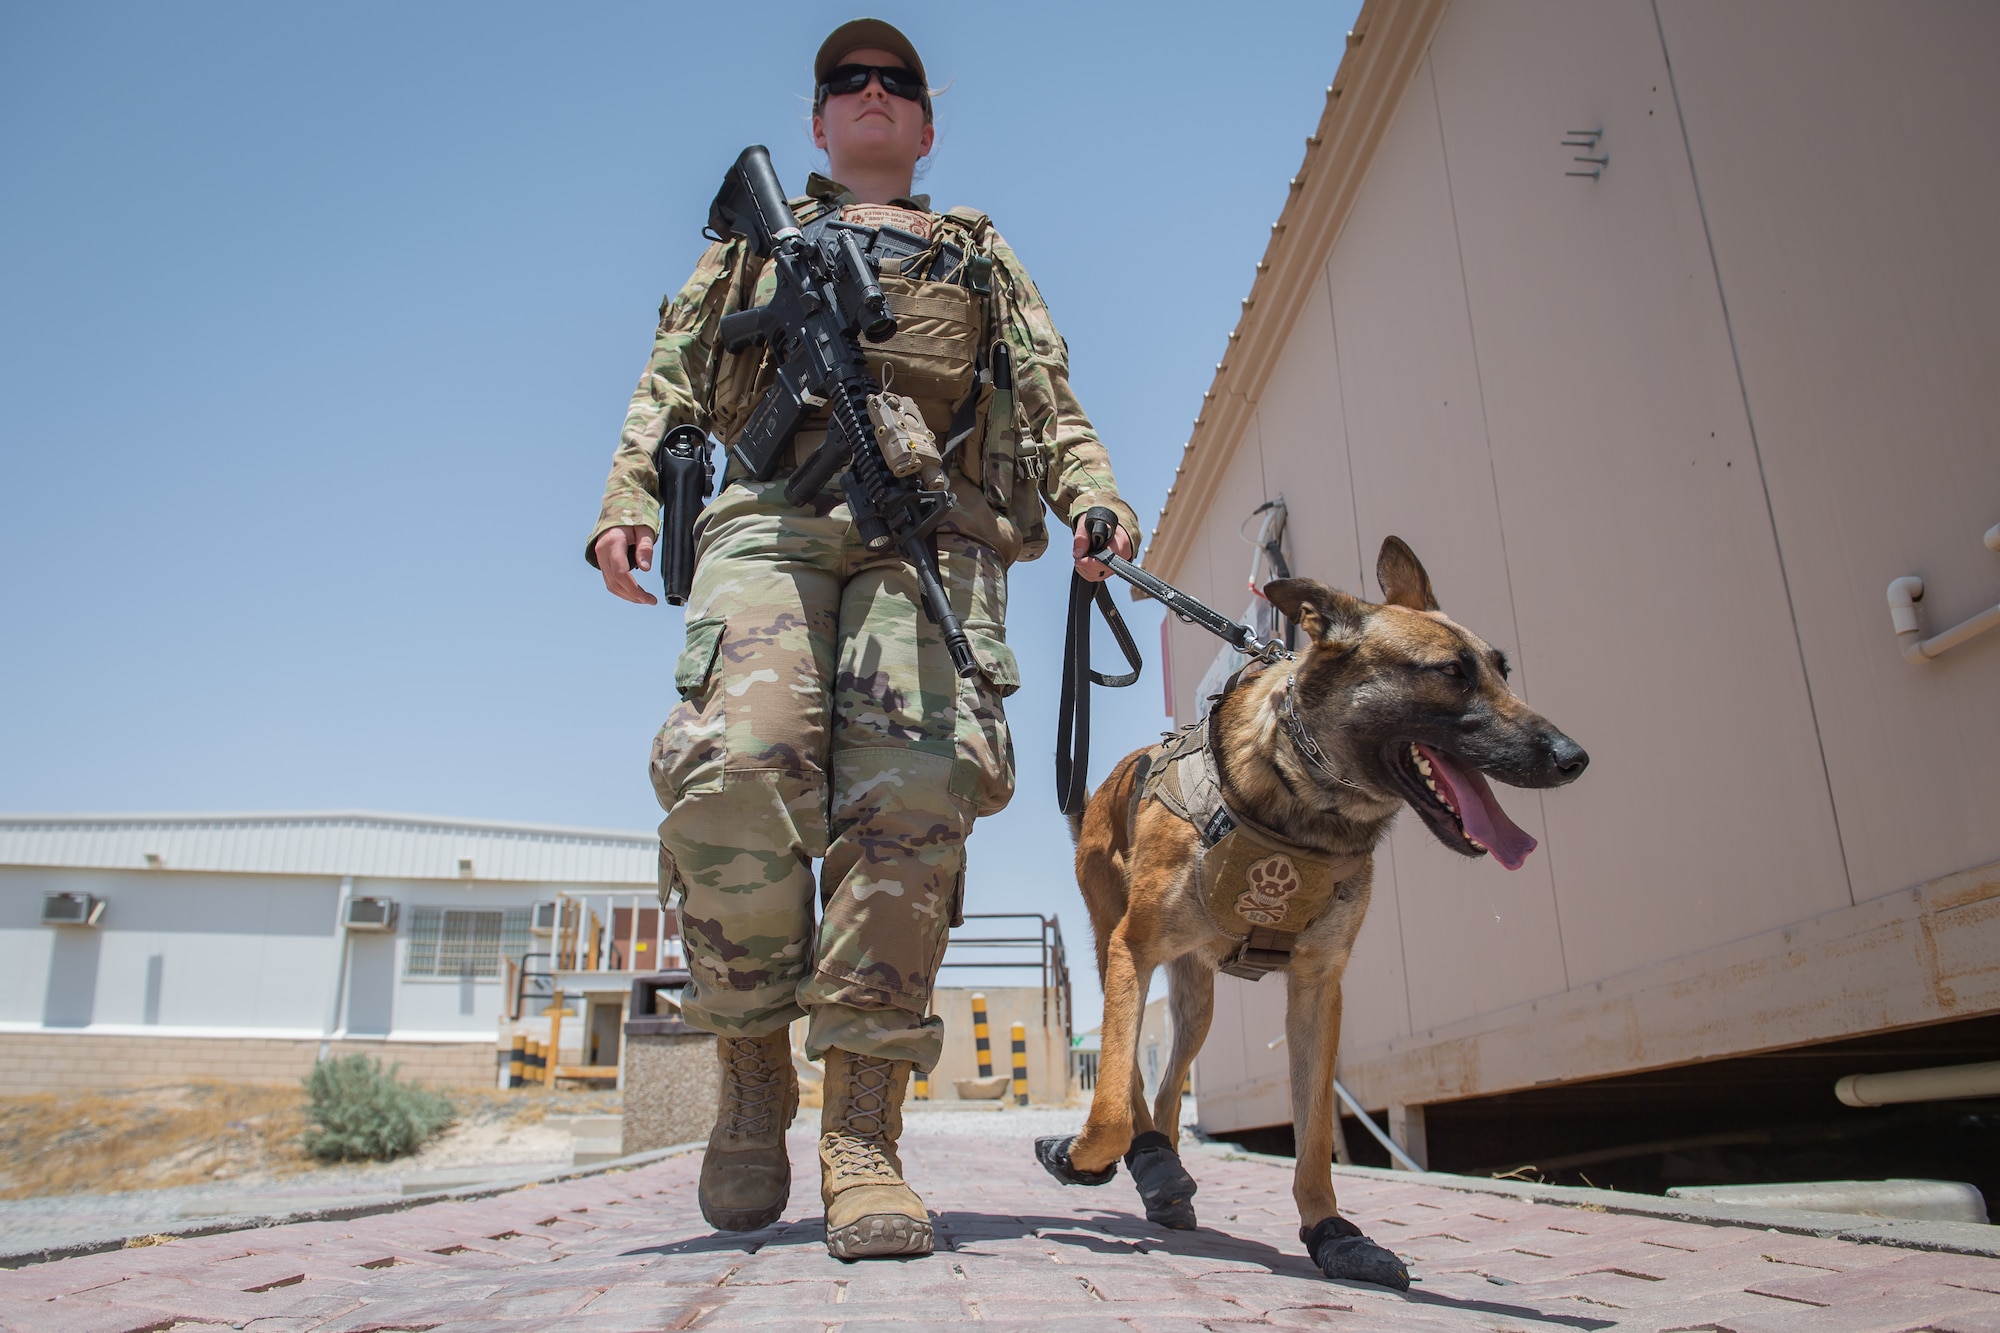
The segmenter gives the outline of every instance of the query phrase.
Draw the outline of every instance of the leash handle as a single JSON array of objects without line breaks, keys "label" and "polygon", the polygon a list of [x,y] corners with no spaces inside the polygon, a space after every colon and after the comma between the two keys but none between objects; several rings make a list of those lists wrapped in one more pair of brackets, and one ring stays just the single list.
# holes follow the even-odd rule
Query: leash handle
[{"label": "leash handle", "polygon": [[1170,612],[1184,622],[1193,624],[1226,642],[1237,651],[1268,664],[1291,658],[1292,654],[1278,637],[1260,639],[1250,627],[1232,620],[1112,551],[1108,536],[1099,544],[1095,527],[1086,527],[1094,546],[1088,557],[1107,566],[1113,573],[1165,605]]},{"label": "leash handle", "polygon": [[[1059,809],[1067,815],[1080,815],[1088,800],[1089,683],[1117,688],[1135,683],[1142,668],[1140,653],[1121,614],[1117,610],[1104,583],[1086,580],[1078,573],[1072,577],[1058,725],[1056,772]],[[1249,626],[1236,622],[1112,551],[1111,545],[1117,517],[1105,507],[1093,507],[1084,517],[1085,534],[1090,546],[1087,558],[1100,562],[1118,576],[1166,606],[1173,615],[1218,637],[1248,657],[1270,664],[1294,657],[1279,637],[1259,639]],[[1107,676],[1090,669],[1090,608],[1096,604],[1133,670],[1117,676]]]},{"label": "leash handle", "polygon": [[[1066,815],[1079,815],[1088,801],[1089,687],[1092,683],[1110,688],[1122,688],[1137,682],[1143,668],[1141,655],[1125,621],[1112,600],[1107,586],[1074,573],[1071,581],[1055,760],[1058,807]],[[1103,617],[1131,670],[1114,676],[1095,671],[1090,664],[1090,618],[1093,605]],[[1102,507],[1093,507],[1085,516],[1086,533],[1094,552],[1108,551],[1116,521],[1114,513]]]}]

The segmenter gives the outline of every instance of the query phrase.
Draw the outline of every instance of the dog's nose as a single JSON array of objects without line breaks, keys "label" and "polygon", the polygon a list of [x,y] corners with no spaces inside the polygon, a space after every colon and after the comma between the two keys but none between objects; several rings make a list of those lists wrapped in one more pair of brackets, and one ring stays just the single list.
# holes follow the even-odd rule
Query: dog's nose
[{"label": "dog's nose", "polygon": [[1556,732],[1550,740],[1550,764],[1556,785],[1565,784],[1579,778],[1589,764],[1589,756],[1583,748],[1567,736]]}]

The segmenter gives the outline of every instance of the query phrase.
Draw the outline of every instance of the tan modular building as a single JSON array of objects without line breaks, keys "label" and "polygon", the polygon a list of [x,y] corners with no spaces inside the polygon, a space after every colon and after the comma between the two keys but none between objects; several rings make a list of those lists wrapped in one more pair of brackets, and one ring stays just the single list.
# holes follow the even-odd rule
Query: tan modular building
[{"label": "tan modular building", "polygon": [[[1812,1084],[1829,1107],[1840,1052],[1900,1066],[2000,1056],[2000,631],[1925,656],[1922,644],[2000,602],[2000,450],[2000,6],[1782,0],[1371,0],[1364,8],[1189,441],[1147,565],[1225,611],[1241,608],[1256,507],[1283,498],[1293,571],[1371,596],[1380,541],[1400,534],[1427,565],[1446,611],[1514,657],[1518,692],[1589,749],[1592,768],[1573,788],[1498,793],[1541,848],[1518,873],[1451,855],[1406,816],[1377,855],[1373,902],[1347,975],[1340,1077],[1362,1103],[1391,1117],[1415,1151],[1453,1105],[1780,1052],[1836,1052]],[[1229,1133],[1288,1120],[1281,983],[1226,979],[1196,1081],[1203,1127]],[[1174,709],[1188,721],[1217,665],[1215,640],[1177,623],[1169,639]],[[1886,587],[1919,575],[1923,596],[1893,625]]]}]

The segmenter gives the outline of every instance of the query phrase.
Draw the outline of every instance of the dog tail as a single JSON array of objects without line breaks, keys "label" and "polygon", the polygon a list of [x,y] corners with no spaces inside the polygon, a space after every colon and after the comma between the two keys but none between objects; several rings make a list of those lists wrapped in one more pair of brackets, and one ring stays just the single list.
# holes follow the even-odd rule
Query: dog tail
[{"label": "dog tail", "polygon": [[1080,844],[1083,819],[1083,812],[1080,810],[1066,815],[1066,819],[1071,833],[1073,846]]}]

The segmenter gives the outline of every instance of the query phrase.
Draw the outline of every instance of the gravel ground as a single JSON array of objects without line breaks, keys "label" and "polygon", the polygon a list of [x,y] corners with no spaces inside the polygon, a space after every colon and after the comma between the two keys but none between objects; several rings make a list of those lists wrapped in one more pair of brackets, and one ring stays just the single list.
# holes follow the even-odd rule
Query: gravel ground
[{"label": "gravel ground", "polygon": [[80,1193],[0,1202],[0,1251],[77,1243],[148,1232],[173,1230],[221,1216],[276,1215],[400,1198],[412,1176],[477,1167],[504,1168],[507,1174],[532,1175],[569,1166],[574,1139],[568,1130],[539,1125],[509,1125],[473,1116],[411,1158],[392,1163],[343,1165],[275,1176],[238,1178],[202,1184],[111,1193]]},{"label": "gravel ground", "polygon": [[[328,1168],[276,1179],[226,1181],[209,1184],[105,1194],[84,1194],[0,1202],[0,1251],[14,1251],[184,1228],[214,1217],[279,1215],[402,1198],[407,1177],[439,1168],[441,1164],[413,1159],[402,1163]],[[507,1154],[481,1165],[505,1166],[507,1175],[533,1175],[569,1166],[570,1136],[563,1134],[561,1154],[524,1158]],[[442,1169],[471,1164],[454,1152]]]},{"label": "gravel ground", "polygon": [[236,1210],[227,1206],[238,1199],[254,1205],[247,1211],[282,1212],[399,1196],[400,1178],[356,1167],[310,1173],[268,1182],[230,1182],[108,1194],[84,1194],[0,1202],[0,1251],[69,1244],[109,1237],[175,1229],[188,1225],[192,1218]]}]

